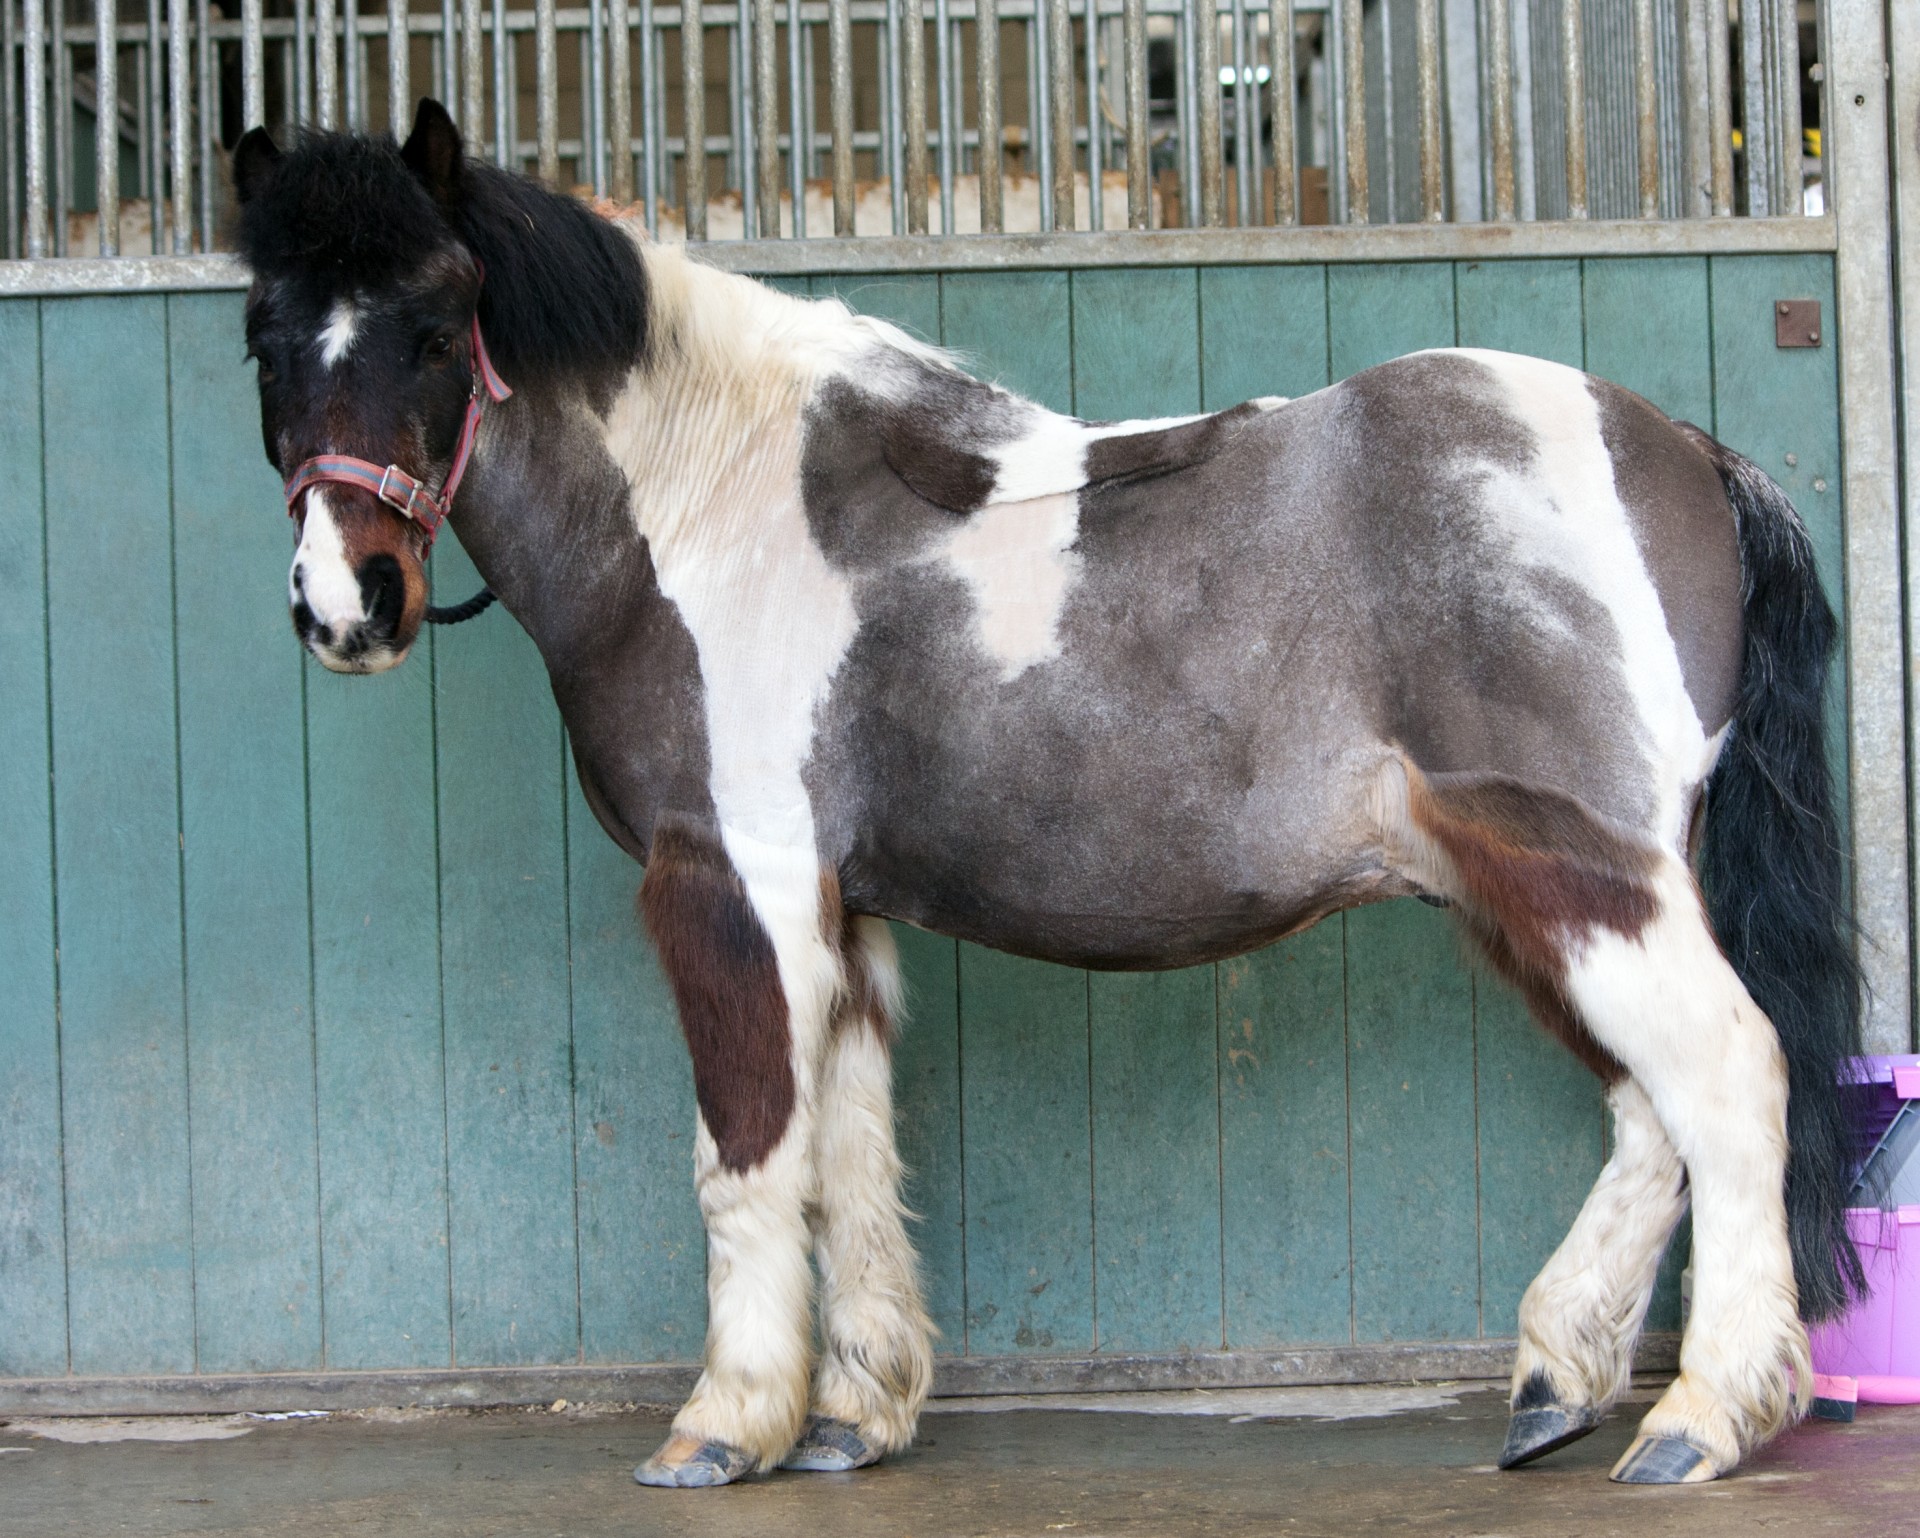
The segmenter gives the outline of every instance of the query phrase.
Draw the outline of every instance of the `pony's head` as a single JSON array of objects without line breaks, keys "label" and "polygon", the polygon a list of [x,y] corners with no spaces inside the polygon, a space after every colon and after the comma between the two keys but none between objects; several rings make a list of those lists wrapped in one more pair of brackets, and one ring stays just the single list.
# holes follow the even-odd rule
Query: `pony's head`
[{"label": "pony's head", "polygon": [[293,624],[302,643],[330,670],[359,673],[382,671],[403,661],[425,617],[428,595],[424,561],[465,434],[469,409],[486,366],[474,315],[482,281],[478,264],[449,221],[464,172],[458,131],[439,104],[424,100],[404,147],[387,136],[306,135],[284,153],[262,128],[252,129],[235,148],[234,177],[241,208],[239,249],[254,273],[246,309],[248,353],[257,363],[265,453],[287,483],[298,542],[288,587]]}]

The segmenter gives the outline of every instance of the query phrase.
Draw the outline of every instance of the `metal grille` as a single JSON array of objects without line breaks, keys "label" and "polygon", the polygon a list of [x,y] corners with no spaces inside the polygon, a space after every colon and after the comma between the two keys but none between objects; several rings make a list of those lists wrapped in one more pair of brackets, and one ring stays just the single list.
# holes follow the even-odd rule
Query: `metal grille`
[{"label": "metal grille", "polygon": [[7,257],[220,250],[232,214],[225,156],[245,126],[405,129],[418,95],[436,94],[460,121],[472,153],[623,204],[638,202],[656,234],[696,240],[1443,221],[1690,217],[1800,213],[1820,170],[1802,147],[1803,104],[1817,101],[1813,11],[1792,0],[762,0],[558,4],[548,0],[240,0],[139,0],[0,0]]}]

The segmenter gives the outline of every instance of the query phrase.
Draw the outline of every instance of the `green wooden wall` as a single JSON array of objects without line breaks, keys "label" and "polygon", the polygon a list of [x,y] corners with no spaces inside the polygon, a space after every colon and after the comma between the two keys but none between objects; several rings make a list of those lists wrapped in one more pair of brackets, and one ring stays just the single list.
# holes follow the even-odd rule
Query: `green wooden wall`
[{"label": "green wooden wall", "polygon": [[[284,618],[289,536],[259,443],[236,294],[0,302],[0,991],[0,1376],[691,1360],[703,1331],[702,1240],[691,1195],[691,1081],[660,978],[632,919],[637,874],[585,814],[533,648],[503,615],[430,636],[397,674],[350,681],[302,660]],[[898,1053],[900,1121],[942,1350],[977,1354],[1148,1351],[1510,1335],[1522,1287],[1568,1224],[1604,1153],[1595,1085],[1527,1023],[1512,996],[1465,960],[1443,914],[1404,902],[1353,913],[1252,958],[1168,975],[1086,975],[903,933],[914,1011]],[[1827,257],[1735,257],[818,278],[811,284],[967,353],[980,369],[1054,406],[1096,417],[1196,411],[1264,393],[1299,394],[1406,350],[1459,341],[1582,362],[1745,449],[1788,486],[1839,572],[1838,430],[1833,350],[1777,351],[1769,307],[1778,296],[1834,299]],[[436,562],[443,595],[469,591],[472,571],[450,539]],[[1654,1321],[1676,1323],[1670,1273]]]}]

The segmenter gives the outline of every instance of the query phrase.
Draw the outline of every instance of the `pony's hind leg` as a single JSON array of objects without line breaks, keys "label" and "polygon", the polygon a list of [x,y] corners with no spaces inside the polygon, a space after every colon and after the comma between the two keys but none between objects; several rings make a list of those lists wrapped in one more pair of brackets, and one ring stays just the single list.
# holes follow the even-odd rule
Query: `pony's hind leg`
[{"label": "pony's hind leg", "polygon": [[792,1445],[805,1419],[812,1356],[808,1210],[814,1190],[813,1138],[816,1070],[840,984],[839,946],[823,924],[820,874],[812,851],[783,850],[677,822],[656,828],[641,897],[642,912],[673,990],[692,1059],[700,1119],[695,1145],[696,1187],[708,1239],[709,1322],[703,1371],[664,1445],[634,1473],[641,1483],[682,1487],[719,1485],[778,1463]]},{"label": "pony's hind leg", "polygon": [[820,1074],[814,1148],[817,1194],[813,1212],[823,1350],[816,1370],[811,1419],[783,1466],[811,1470],[842,1470],[867,1464],[910,1443],[931,1380],[931,1326],[922,1304],[916,1259],[905,1228],[891,1101],[891,1040],[900,1002],[899,963],[891,932],[878,918],[851,919],[847,933],[848,990],[838,1013]]},{"label": "pony's hind leg", "polygon": [[1686,1182],[1681,1163],[1643,1090],[1623,1076],[1608,1090],[1615,1130],[1614,1149],[1564,1241],[1529,1287],[1519,1308],[1519,1342],[1512,1387],[1512,1416],[1500,1466],[1510,1468],[1535,1460],[1591,1432],[1624,1388],[1664,1247],[1686,1206]]},{"label": "pony's hind leg", "polygon": [[1812,1381],[1807,1341],[1798,1313],[1785,1207],[1787,1081],[1783,1055],[1772,1023],[1750,997],[1713,937],[1692,875],[1677,858],[1667,857],[1652,880],[1658,908],[1636,935],[1599,927],[1569,954],[1565,991],[1589,1029],[1641,1085],[1688,1172],[1693,1210],[1693,1308],[1682,1346],[1679,1376],[1642,1422],[1639,1436],[1614,1469],[1614,1479],[1638,1483],[1698,1482],[1723,1473],[1803,1411]]}]

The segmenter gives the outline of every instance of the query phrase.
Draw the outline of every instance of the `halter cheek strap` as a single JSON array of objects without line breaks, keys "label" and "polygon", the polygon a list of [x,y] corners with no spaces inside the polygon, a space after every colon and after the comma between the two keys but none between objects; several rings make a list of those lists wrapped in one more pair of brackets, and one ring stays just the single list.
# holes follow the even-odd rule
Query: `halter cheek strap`
[{"label": "halter cheek strap", "polygon": [[420,525],[429,550],[447,514],[469,463],[486,401],[501,402],[513,393],[492,366],[475,312],[471,330],[473,383],[452,467],[437,497],[425,483],[392,464],[385,466],[349,456],[318,456],[303,462],[285,484],[289,516],[293,515],[298,499],[313,485],[330,482],[360,487]]}]

